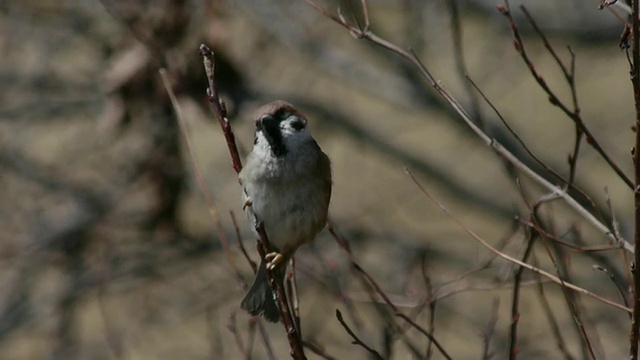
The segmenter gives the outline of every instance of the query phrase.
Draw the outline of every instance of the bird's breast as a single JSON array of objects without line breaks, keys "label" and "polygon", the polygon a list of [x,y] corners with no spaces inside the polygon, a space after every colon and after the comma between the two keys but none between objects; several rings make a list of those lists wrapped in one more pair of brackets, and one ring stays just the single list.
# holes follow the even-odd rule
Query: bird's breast
[{"label": "bird's breast", "polygon": [[322,195],[318,184],[308,179],[301,179],[297,182],[259,181],[245,184],[245,192],[251,199],[252,204],[250,209],[263,223],[271,244],[279,249],[286,245],[295,247],[312,240],[316,233],[320,231],[326,222],[328,202]]}]

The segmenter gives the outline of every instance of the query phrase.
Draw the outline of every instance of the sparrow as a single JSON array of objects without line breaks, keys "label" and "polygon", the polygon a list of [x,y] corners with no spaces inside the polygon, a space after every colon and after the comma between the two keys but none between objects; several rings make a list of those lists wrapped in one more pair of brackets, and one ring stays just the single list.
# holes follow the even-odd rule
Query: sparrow
[{"label": "sparrow", "polygon": [[305,116],[290,104],[279,100],[267,104],[258,109],[254,118],[256,127],[253,148],[246,160],[246,164],[239,174],[240,182],[243,188],[244,209],[251,223],[256,219],[263,224],[265,231],[273,250],[262,259],[252,284],[241,303],[241,308],[255,316],[262,315],[270,322],[277,322],[280,314],[272,291],[267,279],[267,271],[273,271],[276,281],[283,281],[287,262],[300,246],[313,240],[317,233],[322,230],[326,223],[332,188],[332,178],[330,160],[322,150],[312,136]]}]

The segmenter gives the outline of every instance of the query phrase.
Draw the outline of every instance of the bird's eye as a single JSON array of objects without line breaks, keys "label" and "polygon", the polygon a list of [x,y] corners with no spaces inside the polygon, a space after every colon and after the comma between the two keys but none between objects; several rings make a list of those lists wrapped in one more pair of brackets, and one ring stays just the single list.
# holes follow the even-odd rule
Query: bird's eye
[{"label": "bird's eye", "polygon": [[305,125],[302,120],[296,119],[298,120],[293,121],[290,123],[291,127],[297,131],[298,131],[302,130],[305,126]]}]

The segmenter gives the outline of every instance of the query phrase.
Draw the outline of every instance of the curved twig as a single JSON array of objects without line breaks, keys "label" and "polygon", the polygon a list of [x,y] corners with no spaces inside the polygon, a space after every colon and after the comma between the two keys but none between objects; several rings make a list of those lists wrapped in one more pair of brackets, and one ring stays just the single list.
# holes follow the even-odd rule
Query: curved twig
[{"label": "curved twig", "polygon": [[495,254],[504,259],[511,262],[526,268],[535,273],[539,274],[560,285],[577,292],[591,297],[603,303],[627,312],[632,312],[632,309],[626,306],[619,304],[571,283],[562,280],[556,276],[543,270],[510,256],[496,249],[461,222],[460,220],[453,216],[453,214],[429,193],[414,176],[409,169],[405,168],[405,171],[420,190],[447,215],[466,232],[482,245]]}]

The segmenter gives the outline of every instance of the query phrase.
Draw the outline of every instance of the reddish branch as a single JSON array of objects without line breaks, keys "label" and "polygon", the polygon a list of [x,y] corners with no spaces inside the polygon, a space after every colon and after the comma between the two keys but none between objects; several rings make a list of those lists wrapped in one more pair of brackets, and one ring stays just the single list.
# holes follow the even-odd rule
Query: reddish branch
[{"label": "reddish branch", "polygon": [[215,66],[214,53],[204,44],[200,46],[200,52],[203,58],[203,62],[209,86],[207,90],[208,99],[213,108],[223,132],[229,151],[231,158],[233,167],[237,174],[242,170],[242,164],[235,140],[235,136],[231,129],[230,124],[227,118],[227,112],[224,103],[220,100],[215,81]]},{"label": "reddish branch", "polygon": [[[232,161],[232,165],[237,174],[241,171],[242,166],[234,135],[227,117],[226,107],[219,97],[215,80],[215,65],[214,54],[208,47],[203,44],[199,48],[202,58],[208,82],[207,95],[215,113],[224,135]],[[271,271],[267,271],[267,275],[269,283],[276,297],[281,318],[287,334],[292,358],[297,360],[302,359],[306,359],[303,348],[303,345],[288,305],[286,293],[283,282],[276,280]],[[262,222],[254,217],[254,227],[259,236],[257,246],[262,258],[266,252],[270,252],[271,247]]]}]

